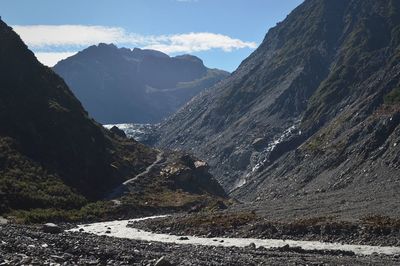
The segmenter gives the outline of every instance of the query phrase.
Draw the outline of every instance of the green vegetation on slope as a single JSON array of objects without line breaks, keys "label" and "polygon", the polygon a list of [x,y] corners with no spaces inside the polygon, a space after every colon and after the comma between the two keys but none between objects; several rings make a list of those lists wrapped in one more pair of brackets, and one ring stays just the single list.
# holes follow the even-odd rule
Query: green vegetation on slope
[{"label": "green vegetation on slope", "polygon": [[381,3],[371,1],[364,3],[353,1],[348,7],[347,12],[351,12],[351,16],[343,17],[342,28],[352,32],[343,40],[342,47],[342,52],[332,66],[331,73],[325,81],[320,85],[318,89],[311,98],[304,120],[305,125],[310,125],[313,123],[323,123],[335,110],[333,107],[350,95],[354,94],[353,88],[357,82],[361,82],[367,79],[373,73],[379,70],[382,65],[386,63],[387,57],[383,56],[383,51],[389,51],[388,47],[394,48],[399,43],[399,28],[398,23],[399,19],[398,14],[400,8],[398,4],[393,2],[385,8],[380,8]]},{"label": "green vegetation on slope", "polygon": [[40,64],[15,32],[0,20],[0,92],[0,215],[13,210],[29,210],[41,208],[50,208],[66,210],[79,209],[89,202],[99,200],[113,187],[143,171],[155,158],[155,151],[132,140],[120,138],[108,131],[91,119],[61,78],[50,69]]},{"label": "green vegetation on slope", "polygon": [[400,102],[400,87],[396,87],[398,88],[393,89],[390,93],[385,96],[384,99],[385,103],[391,105],[395,104],[399,104]]}]

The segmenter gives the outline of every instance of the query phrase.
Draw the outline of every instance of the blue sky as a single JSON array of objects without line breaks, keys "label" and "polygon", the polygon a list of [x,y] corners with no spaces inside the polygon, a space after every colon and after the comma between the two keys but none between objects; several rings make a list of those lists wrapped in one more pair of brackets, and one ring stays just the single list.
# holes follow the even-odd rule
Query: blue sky
[{"label": "blue sky", "polygon": [[14,28],[43,63],[50,65],[58,60],[99,42],[114,43],[118,46],[132,48],[136,47],[157,49],[165,52],[173,56],[186,53],[194,54],[202,58],[207,66],[233,71],[262,41],[268,29],[275,26],[277,22],[281,21],[303,0],[119,0],[34,0],[0,0],[0,14],[3,20]]}]

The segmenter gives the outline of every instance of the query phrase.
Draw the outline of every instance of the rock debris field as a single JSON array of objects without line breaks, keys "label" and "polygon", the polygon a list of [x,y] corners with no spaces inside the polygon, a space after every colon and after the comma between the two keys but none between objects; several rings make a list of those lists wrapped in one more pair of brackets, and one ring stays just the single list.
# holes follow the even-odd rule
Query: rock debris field
[{"label": "rock debris field", "polygon": [[[76,228],[58,233],[44,233],[41,226],[27,226],[6,224],[0,225],[0,265],[338,265],[361,265],[370,264],[400,265],[399,248],[366,247],[362,249],[350,251],[350,246],[346,249],[336,249],[324,250],[315,244],[316,249],[306,245],[299,246],[299,242],[288,242],[276,244],[266,248],[255,240],[251,243],[245,242],[240,243],[225,238],[206,239],[204,243],[196,243],[201,238],[171,236],[151,233],[132,228],[126,228],[128,221],[117,221],[87,225],[82,225]],[[152,235],[154,241],[147,241],[145,235]],[[136,238],[128,232],[135,232]]]}]

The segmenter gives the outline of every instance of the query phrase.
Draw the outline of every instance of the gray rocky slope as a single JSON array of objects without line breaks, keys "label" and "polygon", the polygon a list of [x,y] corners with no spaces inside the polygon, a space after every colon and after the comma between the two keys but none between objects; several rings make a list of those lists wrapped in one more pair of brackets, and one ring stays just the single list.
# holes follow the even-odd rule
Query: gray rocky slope
[{"label": "gray rocky slope", "polygon": [[136,123],[157,123],[173,113],[194,96],[206,88],[215,84],[230,74],[224,71],[205,67],[202,60],[194,56],[186,55],[171,57],[161,52],[153,50],[118,48],[112,44],[103,44],[92,46],[56,64],[53,69],[58,74],[63,77],[73,92],[94,119],[102,123],[110,124],[135,122]]},{"label": "gray rocky slope", "polygon": [[343,212],[361,214],[372,213],[399,215],[400,157],[400,3],[393,0],[306,0],[283,21],[269,31],[259,48],[227,79],[193,99],[172,117],[161,125],[156,145],[187,150],[208,161],[215,176],[232,195],[245,202],[259,202],[259,206],[271,209],[273,205],[282,207],[293,206],[293,210],[312,209],[321,213],[328,212],[332,214]]}]

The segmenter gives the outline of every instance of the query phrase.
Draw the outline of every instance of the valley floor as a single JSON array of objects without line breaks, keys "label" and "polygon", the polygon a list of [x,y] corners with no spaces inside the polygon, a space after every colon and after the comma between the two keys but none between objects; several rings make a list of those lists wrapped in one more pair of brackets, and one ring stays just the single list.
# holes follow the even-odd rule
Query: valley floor
[{"label": "valley floor", "polygon": [[[110,237],[105,235],[100,236],[77,231],[68,231],[58,234],[44,234],[39,226],[8,225],[0,225],[0,265],[155,265],[158,260],[163,257],[172,265],[400,265],[400,255],[386,255],[374,253],[370,255],[364,255],[335,250],[328,251],[318,250],[307,250],[286,246],[268,249],[251,245],[243,247],[228,247],[155,242]],[[116,228],[107,227],[103,222],[103,229],[99,228],[95,230],[113,232]],[[90,225],[78,227],[89,232]]]}]

